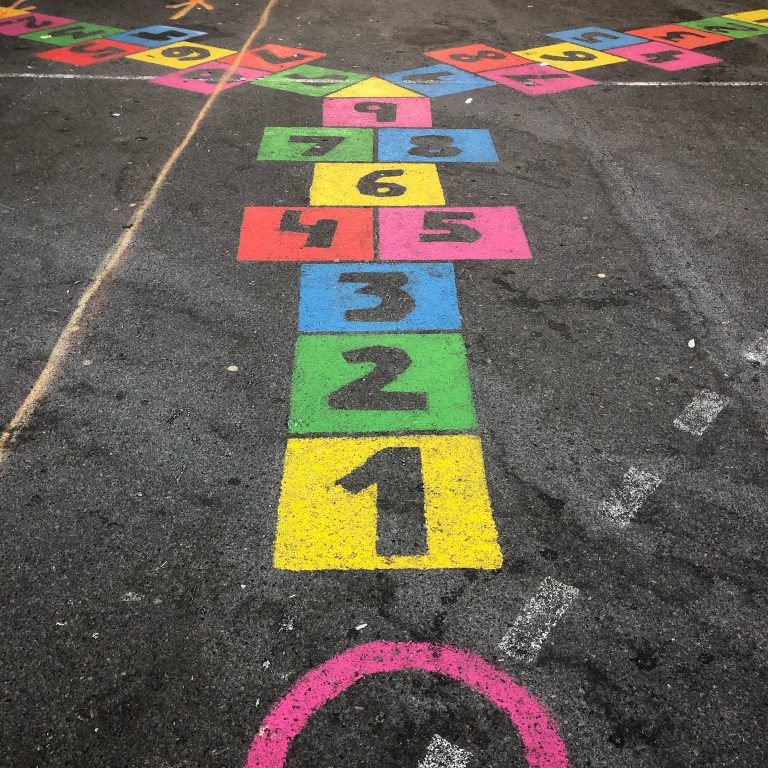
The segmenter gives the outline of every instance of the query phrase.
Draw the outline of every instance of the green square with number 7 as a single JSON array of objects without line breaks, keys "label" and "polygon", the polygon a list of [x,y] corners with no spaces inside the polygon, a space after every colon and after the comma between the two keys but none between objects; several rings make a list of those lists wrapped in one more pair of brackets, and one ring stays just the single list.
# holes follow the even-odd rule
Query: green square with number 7
[{"label": "green square with number 7", "polygon": [[258,152],[258,160],[324,162],[357,161],[372,161],[374,148],[373,128],[361,128],[303,127],[266,127]]},{"label": "green square with number 7", "polygon": [[278,89],[310,96],[322,97],[368,78],[370,75],[324,68],[308,64],[304,64],[285,71],[280,72],[252,81],[253,85]]},{"label": "green square with number 7", "polygon": [[322,334],[299,336],[296,351],[289,428],[291,434],[374,433],[429,431],[466,431],[476,428],[476,418],[469,380],[464,342],[461,334],[451,333],[414,334],[389,333],[385,334]]}]

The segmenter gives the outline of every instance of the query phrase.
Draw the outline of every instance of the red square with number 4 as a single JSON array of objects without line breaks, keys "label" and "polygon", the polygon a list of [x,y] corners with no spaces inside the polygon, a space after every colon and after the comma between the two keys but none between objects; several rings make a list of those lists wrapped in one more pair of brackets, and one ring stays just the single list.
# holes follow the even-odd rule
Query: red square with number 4
[{"label": "red square with number 4", "polygon": [[[277,72],[294,67],[325,56],[326,54],[318,52],[272,44],[268,44],[246,51],[240,63],[242,67],[258,69],[264,71]],[[228,63],[234,62],[238,55],[231,55],[220,60]]]},{"label": "red square with number 4", "polygon": [[504,68],[520,64],[528,63],[528,60],[516,55],[482,44],[472,44],[463,46],[427,52],[425,55],[463,70],[470,72],[481,72]]},{"label": "red square with number 4", "polygon": [[76,66],[89,66],[100,62],[118,58],[146,50],[145,47],[108,39],[97,39],[82,42],[69,46],[56,48],[36,54],[36,58],[59,61]]},{"label": "red square with number 4", "polygon": [[313,207],[247,207],[244,212],[237,259],[243,261],[323,262],[330,261],[372,261],[374,256],[373,241],[373,208]]}]

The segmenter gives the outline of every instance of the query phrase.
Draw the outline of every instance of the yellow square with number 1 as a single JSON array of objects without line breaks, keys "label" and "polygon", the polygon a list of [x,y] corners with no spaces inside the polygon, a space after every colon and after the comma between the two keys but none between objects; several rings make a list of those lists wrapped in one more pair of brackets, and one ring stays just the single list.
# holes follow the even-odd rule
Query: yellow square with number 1
[{"label": "yellow square with number 1", "polygon": [[624,62],[626,59],[601,51],[570,43],[562,43],[521,51],[513,51],[517,55],[535,61],[551,65],[565,71],[572,71],[610,64]]},{"label": "yellow square with number 1", "polygon": [[149,49],[140,53],[132,54],[128,58],[178,69],[185,69],[225,57],[237,52],[230,49],[226,49],[186,42],[180,42],[172,44]]},{"label": "yellow square with number 1", "polygon": [[424,163],[336,163],[316,163],[310,193],[310,206],[364,206],[368,207],[391,206],[421,206],[444,205],[445,200],[436,165]]},{"label": "yellow square with number 1", "polygon": [[279,505],[274,560],[275,568],[298,571],[317,570],[434,569],[460,568],[499,569],[503,564],[486,483],[480,438],[472,435],[409,435],[372,437],[297,438],[288,440]]}]

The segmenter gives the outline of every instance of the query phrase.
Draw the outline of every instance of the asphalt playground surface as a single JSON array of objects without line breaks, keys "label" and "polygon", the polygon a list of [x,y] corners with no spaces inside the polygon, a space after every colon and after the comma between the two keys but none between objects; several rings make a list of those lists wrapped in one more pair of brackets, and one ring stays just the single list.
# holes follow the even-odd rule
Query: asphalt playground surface
[{"label": "asphalt playground surface", "polygon": [[[159,191],[117,271],[95,298],[62,370],[0,464],[0,765],[16,768],[240,768],[269,708],[307,671],[352,648],[376,641],[438,643],[471,651],[513,678],[546,707],[567,748],[569,765],[582,768],[754,768],[768,765],[766,734],[767,362],[745,354],[767,330],[768,86],[625,86],[628,81],[768,82],[768,35],[702,48],[722,64],[670,73],[630,62],[579,72],[603,84],[536,98],[500,86],[431,99],[434,126],[489,129],[500,162],[439,166],[446,200],[457,206],[517,206],[533,256],[531,260],[456,262],[456,278],[477,427],[503,564],[499,569],[286,570],[274,567],[275,520],[286,448],[299,299],[299,264],[237,262],[239,228],[246,206],[307,206],[313,163],[258,162],[256,155],[265,126],[321,126],[321,99],[246,85],[222,93]],[[0,35],[0,422],[8,424],[42,371],[67,318],[205,102],[205,96],[134,79],[5,77],[18,73],[158,76],[160,68],[125,58],[82,69],[33,57],[45,45]],[[317,65],[375,75],[429,65],[424,51],[481,41],[510,52],[546,45],[548,32],[590,25],[629,30],[755,9],[746,3],[555,3],[279,0],[258,40],[328,53]],[[369,675],[314,714],[291,746],[286,765],[319,768],[489,768],[530,766],[512,722],[490,701],[449,677],[414,671]],[[498,646],[547,578],[579,590],[530,659],[507,653]],[[172,22],[161,0],[117,3],[57,0],[38,11],[127,29]],[[213,11],[195,10],[177,24],[208,32],[207,43],[238,50],[264,11],[264,3],[219,1]],[[637,503],[626,488],[627,525],[607,525],[601,510],[625,486],[632,467],[661,481]],[[673,424],[702,391],[718,394],[725,407],[699,436]],[[447,754],[423,763],[435,734],[472,755]]]}]

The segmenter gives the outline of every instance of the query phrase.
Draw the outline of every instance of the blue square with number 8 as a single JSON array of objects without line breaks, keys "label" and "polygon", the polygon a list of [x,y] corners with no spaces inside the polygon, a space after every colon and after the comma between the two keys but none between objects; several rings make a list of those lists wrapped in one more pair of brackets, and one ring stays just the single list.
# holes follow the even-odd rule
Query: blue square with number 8
[{"label": "blue square with number 8", "polygon": [[378,130],[378,161],[442,163],[440,162],[498,162],[498,157],[490,134],[487,129],[391,128]]},{"label": "blue square with number 8", "polygon": [[302,266],[299,317],[299,331],[303,333],[341,332],[345,333],[383,331],[398,332],[459,330],[461,326],[453,266],[445,263],[413,264],[346,263],[306,265]]}]

